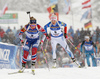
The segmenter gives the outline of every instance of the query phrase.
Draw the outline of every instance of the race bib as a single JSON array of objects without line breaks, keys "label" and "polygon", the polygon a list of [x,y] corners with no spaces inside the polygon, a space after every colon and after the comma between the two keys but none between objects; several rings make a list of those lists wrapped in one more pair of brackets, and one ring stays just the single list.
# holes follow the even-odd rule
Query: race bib
[{"label": "race bib", "polygon": [[38,38],[39,34],[38,33],[34,34],[32,34],[26,33],[26,35],[27,37],[32,39],[37,38]]},{"label": "race bib", "polygon": [[93,46],[84,46],[87,51],[89,51],[93,49]]},{"label": "race bib", "polygon": [[51,34],[54,36],[58,36],[62,34],[62,33],[61,29],[57,30],[51,30]]}]

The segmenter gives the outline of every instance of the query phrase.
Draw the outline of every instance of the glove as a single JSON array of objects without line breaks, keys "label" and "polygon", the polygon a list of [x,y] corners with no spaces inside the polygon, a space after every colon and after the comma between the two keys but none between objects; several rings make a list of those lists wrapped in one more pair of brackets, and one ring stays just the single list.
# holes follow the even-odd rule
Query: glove
[{"label": "glove", "polygon": [[46,36],[47,40],[51,39],[50,38],[48,34]]},{"label": "glove", "polygon": [[43,45],[43,42],[45,41],[41,40],[40,45]]},{"label": "glove", "polygon": [[24,43],[24,41],[20,39],[20,41],[23,45]]},{"label": "glove", "polygon": [[67,40],[68,37],[66,33],[64,33],[64,36]]}]

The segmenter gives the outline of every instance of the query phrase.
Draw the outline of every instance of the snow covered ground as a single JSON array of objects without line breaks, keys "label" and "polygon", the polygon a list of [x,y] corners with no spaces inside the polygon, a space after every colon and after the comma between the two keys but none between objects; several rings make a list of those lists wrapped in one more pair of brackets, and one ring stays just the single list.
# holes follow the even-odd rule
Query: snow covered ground
[{"label": "snow covered ground", "polygon": [[26,68],[25,73],[21,73],[9,75],[7,74],[10,73],[18,71],[17,69],[12,70],[14,69],[0,69],[0,79],[100,79],[100,67],[96,67],[84,68],[79,68],[73,67],[75,68],[62,68],[50,69],[50,71],[46,68],[39,69],[35,69],[36,74],[34,75],[31,74],[31,69],[27,69]]}]

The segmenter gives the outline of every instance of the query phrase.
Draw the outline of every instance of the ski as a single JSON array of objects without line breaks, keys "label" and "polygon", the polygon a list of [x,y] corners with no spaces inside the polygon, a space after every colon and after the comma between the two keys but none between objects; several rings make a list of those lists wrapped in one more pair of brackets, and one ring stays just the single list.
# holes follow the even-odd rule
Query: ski
[{"label": "ski", "polygon": [[17,72],[12,72],[7,74],[10,75],[20,73],[18,70]]},{"label": "ski", "polygon": [[81,68],[80,63],[79,65],[76,61],[74,63],[79,67],[77,68]]},{"label": "ski", "polygon": [[[8,75],[19,74],[24,73],[28,73],[30,71],[25,72],[21,72],[18,71],[14,72],[8,73]],[[35,75],[35,72],[31,71],[33,72],[30,74]]]}]

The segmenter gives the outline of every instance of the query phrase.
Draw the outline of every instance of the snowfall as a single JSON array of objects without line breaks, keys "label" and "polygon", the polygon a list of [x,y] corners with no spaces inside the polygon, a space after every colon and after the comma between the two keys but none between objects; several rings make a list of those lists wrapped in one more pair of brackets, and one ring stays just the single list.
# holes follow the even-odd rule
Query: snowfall
[{"label": "snowfall", "polygon": [[50,69],[50,70],[47,68],[40,68],[42,69],[39,68],[35,69],[35,74],[34,76],[31,72],[31,69],[27,69],[23,72],[25,73],[8,74],[11,73],[16,72],[19,70],[17,69],[0,69],[0,79],[100,79],[100,66],[98,67],[89,67],[79,68],[75,67],[71,68],[62,68]]}]

